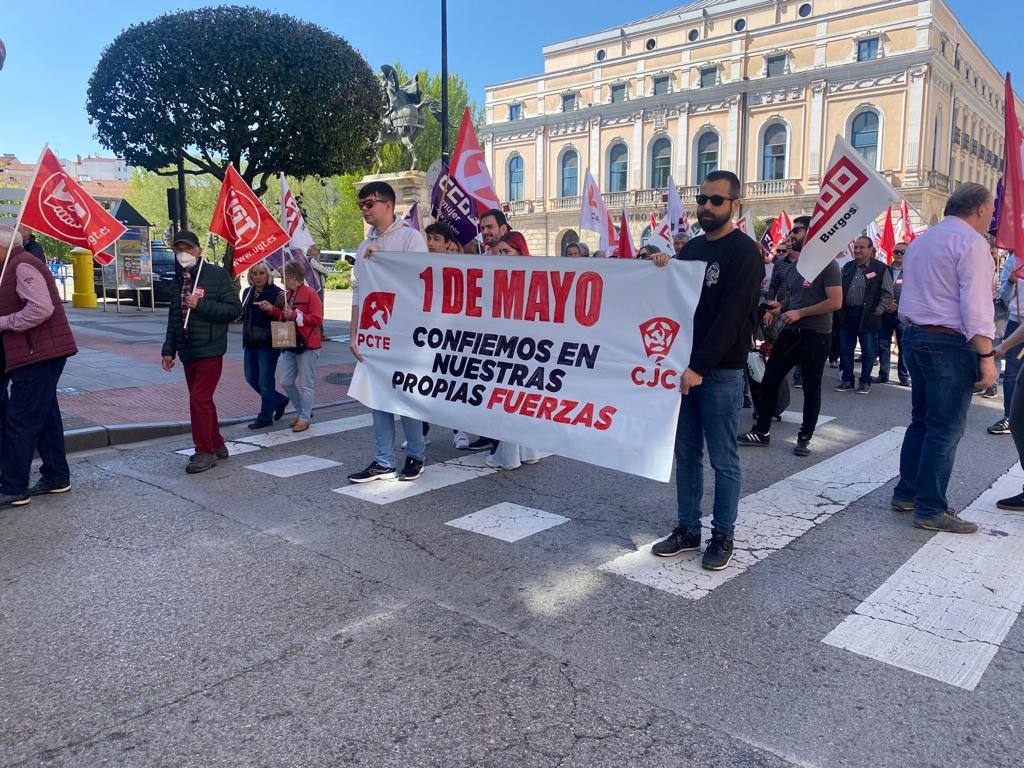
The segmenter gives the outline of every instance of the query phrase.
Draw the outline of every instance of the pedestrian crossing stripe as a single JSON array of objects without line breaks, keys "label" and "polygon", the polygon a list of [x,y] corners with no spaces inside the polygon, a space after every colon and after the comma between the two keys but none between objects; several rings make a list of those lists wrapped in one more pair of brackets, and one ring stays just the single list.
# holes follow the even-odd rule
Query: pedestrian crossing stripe
[{"label": "pedestrian crossing stripe", "polygon": [[490,454],[486,451],[466,455],[437,464],[427,465],[423,475],[414,482],[404,482],[396,479],[388,480],[378,480],[368,483],[351,485],[334,489],[335,493],[380,505],[384,505],[407,499],[425,493],[496,473],[498,470],[488,467],[485,462]]}]

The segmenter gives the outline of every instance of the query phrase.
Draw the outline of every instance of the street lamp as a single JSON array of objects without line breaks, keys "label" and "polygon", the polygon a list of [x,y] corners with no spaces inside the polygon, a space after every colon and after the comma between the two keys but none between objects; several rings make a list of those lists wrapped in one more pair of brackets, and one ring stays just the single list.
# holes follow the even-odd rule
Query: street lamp
[{"label": "street lamp", "polygon": [[449,123],[448,112],[448,84],[447,61],[447,0],[440,0],[441,4],[441,158],[443,166],[447,167],[449,161],[448,148],[448,127]]}]

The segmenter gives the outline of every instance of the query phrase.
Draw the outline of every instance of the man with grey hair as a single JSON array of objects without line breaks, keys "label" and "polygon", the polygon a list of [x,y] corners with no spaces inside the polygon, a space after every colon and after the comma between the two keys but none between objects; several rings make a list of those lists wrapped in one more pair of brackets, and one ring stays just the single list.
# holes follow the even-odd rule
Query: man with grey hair
[{"label": "man with grey hair", "polygon": [[893,493],[892,506],[897,512],[914,512],[914,526],[925,529],[967,534],[977,532],[978,524],[963,520],[949,509],[946,492],[973,391],[991,386],[997,377],[992,340],[996,332],[992,299],[992,262],[985,236],[994,211],[992,193],[982,185],[966,182],[955,191],[946,204],[944,220],[915,239],[905,254],[899,316],[905,327],[903,341],[912,386],[912,420],[903,441],[900,463],[900,480]]}]

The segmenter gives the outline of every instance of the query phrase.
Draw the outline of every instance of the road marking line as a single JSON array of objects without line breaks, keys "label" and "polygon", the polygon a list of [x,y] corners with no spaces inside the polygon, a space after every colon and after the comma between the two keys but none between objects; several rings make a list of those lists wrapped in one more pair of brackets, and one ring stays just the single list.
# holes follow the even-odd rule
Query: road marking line
[{"label": "road marking line", "polygon": [[506,542],[515,542],[538,532],[569,522],[569,518],[540,510],[508,502],[503,502],[447,522],[446,525],[499,539]]},{"label": "road marking line", "polygon": [[489,455],[488,451],[483,451],[425,467],[423,475],[415,481],[379,480],[363,484],[354,484],[332,490],[333,492],[381,505],[385,505],[424,493],[492,474],[498,471],[486,466],[485,462]]},{"label": "road marking line", "polygon": [[[686,553],[674,558],[660,558],[651,554],[649,544],[601,565],[600,569],[688,599],[699,600],[718,587],[742,574],[753,565],[781,549],[850,504],[884,485],[898,474],[899,453],[905,428],[894,428],[741,499],[734,542],[735,546],[732,564],[724,571],[708,571],[701,569],[701,552]],[[704,531],[705,541],[711,537],[707,524]]]},{"label": "road marking line", "polygon": [[[803,419],[802,412],[791,411],[787,410],[781,414],[781,421],[787,423],[802,425]],[[831,416],[819,415],[815,426],[820,426],[836,419],[836,417]]]},{"label": "road marking line", "polygon": [[372,425],[372,415],[368,413],[355,416],[321,422],[313,421],[308,429],[302,432],[292,432],[291,428],[237,438],[238,441],[261,447],[272,447],[293,443],[312,438],[327,436],[365,427]]},{"label": "road marking line", "polygon": [[876,590],[857,609],[822,640],[827,644],[968,690],[974,690],[1024,606],[1024,515],[995,509],[997,499],[1017,494],[1024,478],[1019,463],[1000,478],[965,510],[962,516],[983,526],[977,535],[936,534]]},{"label": "road marking line", "polygon": [[[225,441],[225,447],[229,449],[229,454],[233,456],[260,450],[259,446],[232,441]],[[194,446],[174,451],[174,453],[184,456],[191,457],[195,452]]]},{"label": "road marking line", "polygon": [[339,466],[340,462],[313,456],[302,454],[246,466],[245,468],[277,477],[285,478],[329,468]]}]

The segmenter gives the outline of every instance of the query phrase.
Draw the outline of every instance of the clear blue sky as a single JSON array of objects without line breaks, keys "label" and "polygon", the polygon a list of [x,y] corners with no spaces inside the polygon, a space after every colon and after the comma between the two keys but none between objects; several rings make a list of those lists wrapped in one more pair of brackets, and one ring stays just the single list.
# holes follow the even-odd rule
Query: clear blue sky
[{"label": "clear blue sky", "polygon": [[[0,74],[0,104],[4,104],[0,128],[0,152],[14,152],[23,162],[34,162],[45,140],[63,157],[104,151],[95,140],[84,109],[87,81],[103,49],[124,27],[174,10],[219,4],[214,0],[0,0],[0,35],[8,50],[7,62]],[[542,71],[541,49],[543,45],[621,24],[683,4],[681,0],[557,0],[512,0],[496,3],[449,0],[449,67],[467,80],[474,98],[481,104],[485,85]],[[410,69],[439,69],[439,0],[395,0],[389,3],[370,0],[252,0],[249,4],[290,14],[320,25],[346,38],[375,68],[398,59]],[[1022,0],[946,0],[999,70],[1009,69],[1018,77],[1016,91],[1024,91],[1024,67],[1020,67],[1019,40],[1024,13]]]}]

